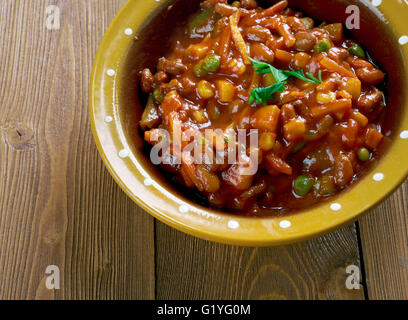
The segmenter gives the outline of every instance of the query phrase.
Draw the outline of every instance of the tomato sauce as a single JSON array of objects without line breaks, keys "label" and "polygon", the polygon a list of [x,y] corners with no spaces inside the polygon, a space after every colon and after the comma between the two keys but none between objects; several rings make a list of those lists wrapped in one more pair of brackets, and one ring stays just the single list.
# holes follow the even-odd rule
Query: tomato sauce
[{"label": "tomato sauce", "polygon": [[[183,133],[192,130],[203,134],[202,149],[209,148],[225,155],[222,163],[193,163],[191,154],[178,152],[174,141],[170,140],[170,148],[161,155],[169,161],[162,166],[176,182],[206,197],[209,206],[252,216],[281,214],[305,208],[341,192],[357,181],[368,167],[380,156],[381,145],[385,143],[382,125],[387,103],[380,88],[384,85],[385,75],[374,63],[367,52],[356,41],[346,38],[343,24],[318,24],[313,19],[287,7],[287,1],[281,1],[268,8],[260,8],[255,0],[230,1],[222,0],[202,1],[200,11],[188,19],[182,27],[177,27],[172,36],[172,49],[166,56],[159,59],[156,70],[141,70],[141,89],[150,96],[139,124],[146,142],[154,146],[158,142],[153,138],[159,128],[174,133],[176,124]],[[250,174],[242,174],[243,162],[228,162],[225,156],[232,133],[244,130],[248,142],[253,131],[257,132],[257,145],[244,150],[247,156],[257,153],[257,171]],[[211,137],[204,134],[207,129],[218,129]],[[221,146],[212,142],[222,140]]]}]

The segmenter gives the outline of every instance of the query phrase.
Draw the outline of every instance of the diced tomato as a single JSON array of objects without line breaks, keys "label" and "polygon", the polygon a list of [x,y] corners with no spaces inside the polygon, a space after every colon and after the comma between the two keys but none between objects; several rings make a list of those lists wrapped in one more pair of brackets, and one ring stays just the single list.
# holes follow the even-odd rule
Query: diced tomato
[{"label": "diced tomato", "polygon": [[372,150],[375,150],[383,139],[383,135],[379,132],[376,130],[372,128],[368,128],[368,129],[366,132],[366,137],[365,142],[366,146]]}]

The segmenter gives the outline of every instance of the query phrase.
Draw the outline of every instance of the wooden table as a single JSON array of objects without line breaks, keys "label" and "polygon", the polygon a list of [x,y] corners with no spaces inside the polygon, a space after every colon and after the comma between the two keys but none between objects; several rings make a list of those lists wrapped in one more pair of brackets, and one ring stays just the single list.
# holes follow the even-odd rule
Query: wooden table
[{"label": "wooden table", "polygon": [[[357,223],[321,238],[290,246],[274,248],[247,248],[228,246],[202,241],[176,231],[153,219],[128,199],[111,178],[99,157],[91,133],[88,112],[88,85],[94,56],[105,30],[125,0],[3,0],[0,9],[0,285],[0,298],[5,299],[259,299],[408,299],[408,184],[403,185],[393,196]],[[348,274],[345,268],[354,264],[362,269],[362,287],[358,290],[348,290],[345,284]],[[61,11],[60,30],[47,30],[46,25],[46,7],[55,3]],[[50,265],[58,266],[61,273],[60,290],[48,290],[46,268]]]}]

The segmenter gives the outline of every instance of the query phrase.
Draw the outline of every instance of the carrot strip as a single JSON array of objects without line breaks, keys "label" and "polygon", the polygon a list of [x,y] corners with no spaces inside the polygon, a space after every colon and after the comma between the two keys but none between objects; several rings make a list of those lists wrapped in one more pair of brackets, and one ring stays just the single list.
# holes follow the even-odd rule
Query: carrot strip
[{"label": "carrot strip", "polygon": [[256,72],[253,72],[250,86],[248,91],[249,91],[250,94],[252,90],[258,88],[260,84],[261,78]]},{"label": "carrot strip", "polygon": [[249,59],[249,54],[247,46],[240,32],[238,27],[238,23],[240,18],[240,12],[239,10],[232,15],[231,15],[229,19],[230,21],[230,25],[232,37],[234,41],[235,45],[242,56],[244,63],[248,65],[252,63]]},{"label": "carrot strip", "polygon": [[358,111],[357,110],[353,110],[351,114],[351,118],[358,122],[361,126],[362,127],[366,127],[368,125],[368,121],[369,121],[367,117]]},{"label": "carrot strip", "polygon": [[330,71],[335,72],[343,76],[356,78],[356,76],[353,72],[349,70],[332,60],[326,57],[321,60],[320,59],[320,64],[324,67]]},{"label": "carrot strip", "polygon": [[352,105],[352,100],[350,99],[341,99],[334,102],[327,104],[323,106],[316,107],[311,109],[312,115],[314,117],[318,117],[334,113],[338,113],[345,112],[351,109]]},{"label": "carrot strip", "polygon": [[272,16],[283,11],[288,5],[288,1],[287,0],[283,0],[268,8],[264,10],[260,13],[258,14],[258,18],[264,18],[262,17]]},{"label": "carrot strip", "polygon": [[223,16],[229,16],[235,13],[238,9],[239,8],[234,7],[224,3],[217,3],[215,6],[215,12],[216,12]]},{"label": "carrot strip", "polygon": [[243,18],[242,23],[244,26],[248,27],[256,25],[260,25],[258,24],[263,22],[259,20],[266,18],[271,17],[279,13],[284,10],[287,6],[289,1],[285,0],[279,2],[272,6],[267,9],[263,10],[262,12],[258,12],[253,14],[248,14]]},{"label": "carrot strip", "polygon": [[266,159],[271,168],[275,170],[280,173],[282,173],[288,175],[292,175],[293,171],[292,167],[286,162],[282,159],[280,158],[276,155],[272,153],[271,153],[266,156]]},{"label": "carrot strip", "polygon": [[221,58],[221,63],[222,65],[226,63],[228,59],[229,51],[230,53],[231,35],[231,28],[227,26],[228,27],[225,27],[221,35],[220,40],[219,50],[219,54]]}]

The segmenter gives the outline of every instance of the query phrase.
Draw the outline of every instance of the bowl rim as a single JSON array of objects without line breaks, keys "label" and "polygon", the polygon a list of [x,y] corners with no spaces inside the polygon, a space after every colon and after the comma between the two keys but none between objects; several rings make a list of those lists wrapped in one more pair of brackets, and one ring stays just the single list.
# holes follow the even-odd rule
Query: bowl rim
[{"label": "bowl rim", "polygon": [[[370,209],[377,205],[394,191],[405,179],[408,174],[408,165],[400,166],[408,163],[408,154],[403,152],[408,145],[408,114],[404,111],[404,116],[398,129],[401,135],[395,138],[390,147],[367,176],[346,191],[306,211],[287,216],[277,217],[254,218],[242,217],[211,209],[206,209],[184,198],[168,194],[161,184],[151,179],[148,174],[134,156],[125,136],[118,110],[116,97],[117,87],[120,82],[117,76],[133,37],[158,7],[168,4],[154,1],[129,0],[115,17],[107,30],[99,47],[93,66],[89,90],[89,112],[92,131],[98,151],[110,174],[125,193],[144,210],[161,221],[185,233],[207,240],[228,244],[247,246],[266,246],[283,245],[305,240],[331,232],[356,220]],[[408,12],[408,6],[400,10],[393,10],[383,2],[381,9],[384,14],[393,12],[401,18],[404,12]],[[408,47],[401,41],[408,33],[408,26],[401,35],[400,40],[402,54],[407,59]],[[370,201],[364,196],[371,193]],[[394,33],[396,27],[391,24]],[[407,98],[404,105],[408,105]]]}]

